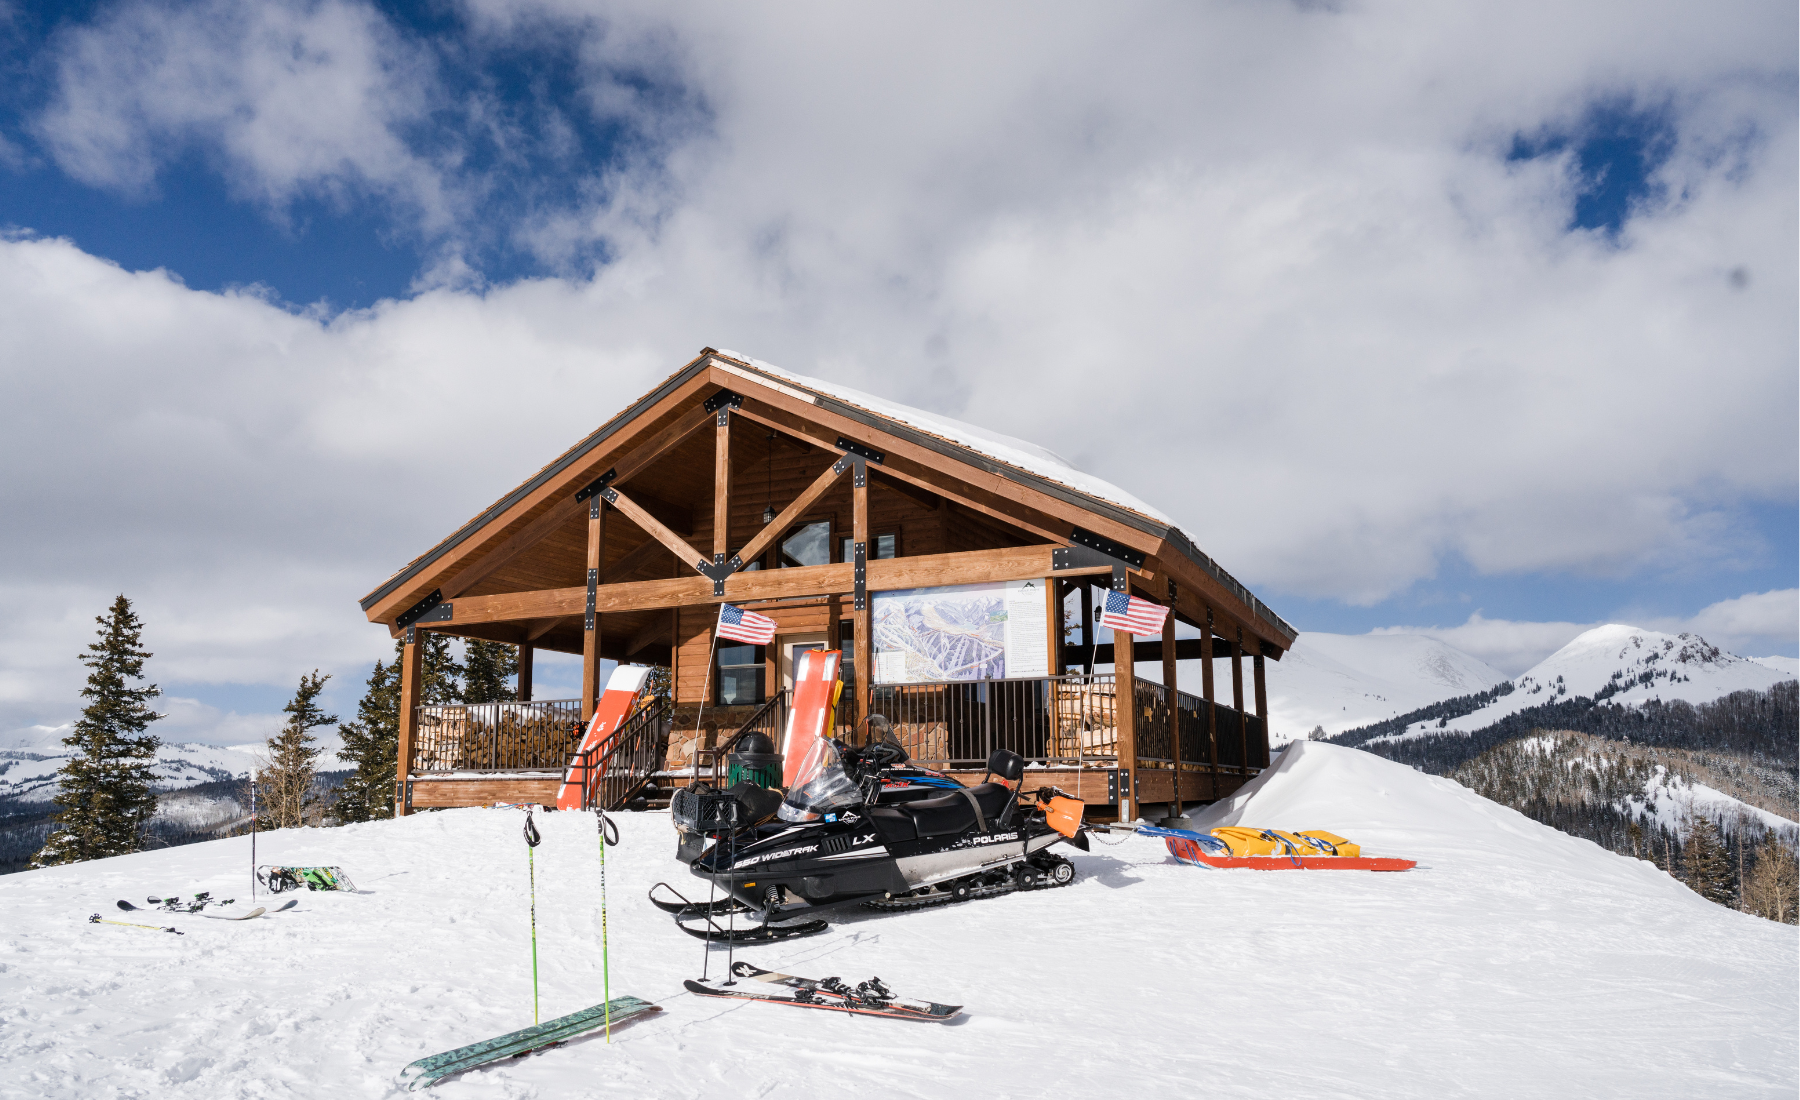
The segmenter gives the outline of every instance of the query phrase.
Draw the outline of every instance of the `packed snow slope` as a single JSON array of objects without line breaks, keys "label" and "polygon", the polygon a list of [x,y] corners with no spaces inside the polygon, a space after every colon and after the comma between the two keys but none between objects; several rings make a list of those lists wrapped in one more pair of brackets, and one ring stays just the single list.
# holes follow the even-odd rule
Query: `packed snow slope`
[{"label": "packed snow slope", "polygon": [[[1265,663],[1272,743],[1305,737],[1318,726],[1330,735],[1396,716],[1445,699],[1485,691],[1505,681],[1505,674],[1472,656],[1435,639],[1417,635],[1346,635],[1304,632],[1281,661]],[[1199,681],[1197,662],[1191,683]]]},{"label": "packed snow slope", "polygon": [[[607,860],[612,992],[655,1000],[667,1011],[603,1041],[591,1039],[450,1080],[435,1090],[443,1097],[975,1096],[1486,1097],[1793,1097],[1800,1057],[1796,930],[1713,906],[1655,869],[1546,828],[1454,785],[1359,751],[1314,743],[1291,747],[1251,791],[1215,809],[1217,821],[1335,829],[1379,853],[1419,859],[1408,873],[1208,871],[1177,864],[1152,837],[1097,837],[1072,885],[907,914],[835,912],[828,934],[737,952],[766,968],[817,977],[882,978],[903,994],[966,1005],[966,1019],[951,1026],[870,1020],[776,1006],[727,1004],[686,995],[680,982],[701,972],[703,948],[643,898],[661,878],[690,889],[666,814],[621,814],[623,842]],[[207,890],[247,900],[249,840],[235,838],[0,879],[0,1028],[7,1061],[0,1097],[386,1097],[407,1062],[532,1022],[526,851],[520,811],[469,809],[344,828],[263,834],[263,861],[341,864],[361,888],[357,894],[302,894],[296,911],[241,923],[172,917],[183,937],[84,922],[120,897]],[[601,1001],[600,879],[592,815],[540,813],[536,903],[545,1018]]]},{"label": "packed snow slope", "polygon": [[1672,635],[1625,625],[1611,624],[1588,630],[1513,681],[1514,691],[1462,717],[1450,719],[1446,728],[1430,722],[1415,723],[1397,738],[1445,732],[1475,732],[1517,711],[1579,696],[1625,705],[1640,704],[1653,699],[1702,703],[1742,690],[1765,690],[1795,677],[1769,665],[1728,653],[1695,634]]}]

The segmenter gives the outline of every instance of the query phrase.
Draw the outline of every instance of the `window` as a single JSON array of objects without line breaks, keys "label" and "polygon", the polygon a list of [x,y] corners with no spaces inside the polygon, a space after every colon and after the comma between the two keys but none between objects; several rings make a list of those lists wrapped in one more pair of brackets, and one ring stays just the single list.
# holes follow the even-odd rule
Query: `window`
[{"label": "window", "polygon": [[840,661],[840,677],[843,683],[843,692],[854,698],[855,682],[855,659],[854,620],[844,619],[839,622],[839,648],[842,654]]},{"label": "window", "polygon": [[726,644],[718,647],[716,680],[717,686],[716,706],[755,705],[764,702],[765,655],[763,647],[759,646]]},{"label": "window", "polygon": [[[871,542],[869,559],[889,559],[897,557],[897,534],[893,533],[875,535]],[[844,562],[854,561],[854,537],[845,537],[841,539],[840,560]]]},{"label": "window", "polygon": [[831,523],[827,520],[820,520],[797,527],[781,541],[779,549],[779,564],[782,568],[830,564],[829,545]]}]

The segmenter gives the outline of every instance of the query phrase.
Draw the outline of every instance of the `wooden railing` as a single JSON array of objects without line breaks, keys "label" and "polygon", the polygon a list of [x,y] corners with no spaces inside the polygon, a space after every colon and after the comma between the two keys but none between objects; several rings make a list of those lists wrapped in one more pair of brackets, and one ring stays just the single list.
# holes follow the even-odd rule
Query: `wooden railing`
[{"label": "wooden railing", "polygon": [[579,744],[583,726],[578,699],[526,702],[419,706],[408,772],[562,770]]}]

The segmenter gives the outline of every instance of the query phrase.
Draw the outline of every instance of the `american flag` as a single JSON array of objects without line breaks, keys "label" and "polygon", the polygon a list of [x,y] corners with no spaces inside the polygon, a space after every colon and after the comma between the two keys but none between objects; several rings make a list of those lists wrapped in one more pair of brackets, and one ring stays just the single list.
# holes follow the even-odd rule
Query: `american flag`
[{"label": "american flag", "polygon": [[1166,607],[1116,591],[1107,591],[1099,620],[1099,625],[1117,631],[1128,632],[1135,635],[1153,635],[1161,633],[1168,611]]},{"label": "american flag", "polygon": [[774,620],[729,604],[721,604],[717,629],[717,637],[758,645],[765,645],[771,643],[775,634],[776,624]]}]

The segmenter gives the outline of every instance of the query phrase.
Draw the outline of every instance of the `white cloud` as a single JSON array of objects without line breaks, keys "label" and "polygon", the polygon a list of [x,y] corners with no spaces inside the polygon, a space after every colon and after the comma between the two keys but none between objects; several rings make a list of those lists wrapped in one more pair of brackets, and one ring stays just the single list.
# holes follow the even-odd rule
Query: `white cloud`
[{"label": "white cloud", "polygon": [[357,188],[387,194],[410,206],[428,225],[441,226],[451,217],[438,164],[410,149],[405,130],[422,122],[432,106],[434,71],[430,54],[398,37],[372,6],[340,0],[263,0],[253,3],[214,0],[194,5],[114,4],[95,23],[66,30],[55,46],[56,90],[36,129],[60,168],[83,182],[137,192],[150,190],[160,169],[191,150],[218,163],[241,196],[279,211],[301,195],[346,200]]},{"label": "white cloud", "polygon": [[[18,723],[66,720],[90,619],[120,589],[142,600],[163,677],[283,686],[316,665],[356,686],[388,644],[352,601],[706,345],[728,346],[1049,445],[1179,517],[1227,568],[1262,590],[1376,602],[1461,554],[1481,573],[1561,572],[1619,577],[1673,564],[1701,573],[1756,557],[1736,518],[1745,506],[1796,499],[1795,148],[1791,6],[1287,6],[812,9],[472,3],[479,43],[522,42],[549,18],[581,49],[589,101],[657,146],[595,169],[583,203],[518,211],[483,205],[456,159],[408,144],[410,122],[447,105],[428,58],[366,5],[215,3],[189,9],[123,4],[58,46],[59,88],[38,133],[66,171],[97,184],[143,188],[178,148],[215,157],[242,193],[275,208],[301,194],[395,196],[425,226],[469,210],[559,262],[603,241],[612,260],[595,275],[486,287],[452,248],[420,280],[416,297],[334,317],[289,314],[255,295],[193,292],[160,273],[127,273],[56,240],[0,240],[0,453],[16,473],[0,490],[5,511],[0,696]],[[1564,232],[1578,188],[1567,159],[1508,163],[1511,135],[1570,127],[1601,101],[1665,105],[1676,137],[1665,200],[1643,206],[1618,239]],[[1565,641],[1582,626],[1476,618],[1436,635],[1506,670]]]},{"label": "white cloud", "polygon": [[[1672,634],[1693,633],[1742,657],[1772,649],[1792,649],[1800,640],[1800,589],[1748,594],[1714,603],[1690,617],[1638,616],[1628,614],[1609,620]],[[1454,627],[1397,626],[1375,629],[1372,634],[1422,635],[1432,637],[1483,660],[1510,676],[1522,673],[1582,633],[1603,623],[1532,622],[1489,619],[1476,612],[1464,623]]]}]

